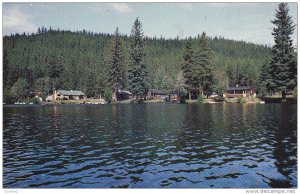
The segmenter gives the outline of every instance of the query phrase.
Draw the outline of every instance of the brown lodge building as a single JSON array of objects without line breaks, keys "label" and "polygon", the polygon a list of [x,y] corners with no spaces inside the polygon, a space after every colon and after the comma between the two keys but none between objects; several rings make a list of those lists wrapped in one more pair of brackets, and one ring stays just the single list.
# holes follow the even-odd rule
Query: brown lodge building
[{"label": "brown lodge building", "polygon": [[228,87],[226,92],[225,97],[230,98],[240,97],[239,98],[245,97],[256,96],[256,92],[254,88],[250,86],[238,86],[238,85],[235,87]]},{"label": "brown lodge building", "polygon": [[80,99],[85,100],[87,98],[86,95],[82,92],[78,90],[55,90],[54,95],[54,99],[57,100],[82,100]]}]

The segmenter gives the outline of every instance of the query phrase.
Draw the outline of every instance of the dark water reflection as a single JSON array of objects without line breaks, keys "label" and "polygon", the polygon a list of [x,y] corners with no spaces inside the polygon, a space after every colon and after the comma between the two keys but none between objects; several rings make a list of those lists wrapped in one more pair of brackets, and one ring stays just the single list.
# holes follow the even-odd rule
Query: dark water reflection
[{"label": "dark water reflection", "polygon": [[221,188],[225,187],[242,188],[297,187],[297,106],[292,104],[241,105],[237,104],[197,104],[193,105],[159,104],[147,105],[60,106],[4,107],[3,132],[3,184],[5,188],[44,187],[48,188],[67,187],[99,188],[120,187],[157,188],[161,187],[208,188]]}]

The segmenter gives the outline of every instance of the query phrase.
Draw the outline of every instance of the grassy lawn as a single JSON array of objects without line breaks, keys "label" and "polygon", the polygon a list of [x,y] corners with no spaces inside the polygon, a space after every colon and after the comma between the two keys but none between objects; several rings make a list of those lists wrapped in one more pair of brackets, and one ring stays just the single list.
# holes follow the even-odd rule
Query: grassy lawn
[{"label": "grassy lawn", "polygon": [[[273,96],[264,96],[264,98],[272,99],[276,99],[280,98],[281,100],[282,96],[280,95],[275,95]],[[286,98],[294,98],[293,95],[286,95]]]},{"label": "grassy lawn", "polygon": [[146,103],[163,103],[163,100],[156,100],[152,99],[154,100],[149,100],[143,101]]},{"label": "grassy lawn", "polygon": [[186,100],[185,103],[191,104],[192,103],[208,103],[213,101],[213,99],[205,98],[204,98],[202,102],[201,102],[197,99],[190,100]]},{"label": "grassy lawn", "polygon": [[244,98],[225,98],[225,102],[228,103],[260,103],[261,100],[259,98],[253,97],[249,97]]},{"label": "grassy lawn", "polygon": [[[278,95],[274,96],[265,96],[260,98],[250,97],[249,99],[245,98],[240,98],[242,99],[236,98],[225,98],[225,102],[228,103],[260,103],[261,100],[266,102],[267,103],[281,103],[281,99],[282,97],[281,95]],[[46,102],[41,103],[43,104],[51,105],[62,104],[100,104],[101,99],[88,99],[86,100],[61,100]],[[208,103],[214,100],[204,98],[202,102],[198,102],[200,101],[196,99],[191,100],[187,100],[184,102],[188,104],[199,103]],[[291,95],[287,95],[286,97],[288,102],[296,103],[298,101]],[[164,103],[164,101],[162,100],[146,100],[145,103]],[[130,100],[126,100],[124,101],[117,102],[123,104],[130,103]]]},{"label": "grassy lawn", "polygon": [[186,100],[185,102],[190,104],[193,103],[198,103],[198,102],[197,98],[196,100]]},{"label": "grassy lawn", "polygon": [[89,99],[85,100],[59,100],[47,102],[43,102],[42,104],[54,105],[59,104],[76,104],[91,103],[98,103],[102,100],[98,99]]}]

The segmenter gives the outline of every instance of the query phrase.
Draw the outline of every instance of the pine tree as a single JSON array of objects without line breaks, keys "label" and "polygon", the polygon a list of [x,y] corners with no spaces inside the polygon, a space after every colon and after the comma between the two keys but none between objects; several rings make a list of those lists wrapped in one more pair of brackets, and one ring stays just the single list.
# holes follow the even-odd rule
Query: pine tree
[{"label": "pine tree", "polygon": [[270,90],[270,81],[271,81],[269,70],[270,72],[270,64],[268,60],[262,65],[262,66],[260,70],[261,71],[258,82],[259,82],[258,89],[259,89],[259,93],[264,96],[267,95]]},{"label": "pine tree", "polygon": [[[59,88],[60,80],[63,69],[60,59],[56,56],[52,56],[50,63],[50,67],[48,73],[49,76],[51,80],[52,84],[53,92],[53,96],[56,88],[57,89],[58,86]],[[55,100],[54,97],[53,100]]]},{"label": "pine tree", "polygon": [[180,97],[180,102],[183,103],[185,102],[185,97],[187,93],[186,87],[187,89],[187,87],[185,83],[186,83],[186,81],[183,75],[183,72],[181,71],[179,71],[176,79],[175,87],[174,91],[176,95]]},{"label": "pine tree", "polygon": [[115,34],[114,40],[113,40],[111,52],[112,52],[111,57],[112,57],[110,63],[109,82],[111,86],[112,90],[112,101],[115,102],[117,101],[117,95],[118,89],[120,89],[124,88],[125,84],[125,75],[124,58],[124,54],[123,50],[122,41],[117,28]]},{"label": "pine tree", "polygon": [[9,76],[9,63],[7,49],[4,49],[3,54],[3,84],[4,88],[7,87],[9,79],[8,74]]},{"label": "pine tree", "polygon": [[[79,89],[92,95],[94,94],[93,83],[96,83],[97,96],[103,96],[104,92],[104,88],[109,87],[108,78],[110,67],[108,62],[110,61],[110,42],[115,37],[104,33],[85,34],[63,30],[54,30],[50,33],[42,34],[40,29],[40,35],[31,35],[25,37],[18,35],[3,36],[3,82],[4,96],[7,100],[12,95],[10,90],[14,84],[20,78],[26,78],[32,93],[37,80],[41,78],[50,78],[49,72],[52,55],[59,56],[59,63],[62,69],[60,74],[60,78],[55,80],[60,82],[59,87],[65,89]],[[260,67],[264,62],[265,58],[269,58],[271,54],[271,48],[247,43],[239,41],[227,40],[223,38],[215,38],[214,40],[207,38],[208,43],[210,47],[214,52],[214,69],[220,69],[220,71],[228,72],[229,84],[233,85],[251,80],[258,81]],[[151,38],[149,36],[145,41],[143,62],[149,70],[149,77],[153,88],[169,91],[174,91],[174,84],[179,70],[183,62],[182,55],[187,41],[179,39]],[[125,58],[126,74],[131,67],[132,59],[130,56],[130,40],[128,36],[122,36]],[[194,38],[192,40],[194,46],[200,41]],[[93,75],[90,75],[90,71],[95,72],[96,80]],[[124,87],[129,89],[129,80]],[[222,74],[223,78],[219,81],[225,80],[226,76]],[[13,99],[7,101],[14,102],[16,101]]]},{"label": "pine tree", "polygon": [[11,90],[13,94],[16,98],[18,100],[23,100],[27,97],[29,96],[29,86],[27,80],[24,78],[19,78],[14,84],[12,88],[11,89]]},{"label": "pine tree", "polygon": [[145,63],[144,56],[145,58],[144,45],[144,39],[142,31],[142,27],[141,23],[137,18],[134,23],[131,33],[130,37],[131,41],[130,44],[130,55],[131,63],[129,69],[128,75],[128,79],[129,87],[131,91],[136,99],[144,98],[148,92],[149,88],[148,78],[149,76],[148,70]]},{"label": "pine tree", "polygon": [[37,79],[37,80],[34,85],[34,89],[40,93],[40,98],[41,96],[44,100],[45,99],[47,95],[48,95],[51,90],[50,80],[49,77],[43,77],[45,78],[41,78]]},{"label": "pine tree", "polygon": [[192,39],[190,36],[186,43],[185,50],[183,57],[184,62],[181,64],[181,68],[183,76],[185,80],[185,83],[189,91],[189,100],[191,100],[192,81],[192,68],[193,64],[192,55],[193,57]]},{"label": "pine tree", "polygon": [[223,94],[226,90],[229,85],[229,80],[228,76],[227,71],[221,68],[215,68],[213,71],[213,91],[217,93],[218,95],[222,96]]},{"label": "pine tree", "polygon": [[291,37],[295,28],[292,18],[289,14],[289,9],[287,3],[281,3],[276,11],[275,18],[272,22],[275,26],[272,34],[274,36],[275,44],[272,49],[272,55],[270,65],[270,73],[271,79],[270,86],[273,91],[277,91],[282,93],[282,101],[286,101],[286,92],[293,89],[296,85],[296,78],[297,70],[296,72],[297,64],[293,44]]},{"label": "pine tree", "polygon": [[193,60],[194,64],[192,70],[192,82],[193,86],[199,90],[202,96],[205,91],[207,92],[211,90],[212,86],[212,69],[213,71],[212,64],[212,54],[211,50],[208,45],[206,34],[203,32],[200,38],[198,38],[198,44],[195,51],[193,56]]},{"label": "pine tree", "polygon": [[95,71],[90,70],[89,74],[87,75],[89,75],[86,82],[87,82],[86,85],[86,93],[87,97],[96,97],[97,95],[97,83],[98,85],[97,80],[98,82],[97,77],[97,76]]}]

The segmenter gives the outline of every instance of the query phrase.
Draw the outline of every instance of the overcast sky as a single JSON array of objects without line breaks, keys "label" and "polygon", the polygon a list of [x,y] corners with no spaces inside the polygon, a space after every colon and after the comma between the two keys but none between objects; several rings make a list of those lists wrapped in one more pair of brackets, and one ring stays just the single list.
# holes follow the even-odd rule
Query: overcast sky
[{"label": "overcast sky", "polygon": [[[48,28],[50,26],[55,29],[68,30],[75,31],[84,29],[88,31],[106,33],[113,33],[117,26],[122,34],[130,34],[131,28],[136,17],[139,17],[142,23],[144,34],[151,37],[158,37],[162,36],[168,38],[195,36],[205,31],[208,36],[221,36],[229,39],[240,40],[253,43],[273,45],[273,37],[271,34],[273,25],[270,21],[274,19],[275,11],[278,7],[278,3],[3,3],[3,35],[9,35],[12,33],[29,33],[36,32],[39,27],[44,26]],[[297,3],[289,3],[290,13],[296,25],[297,23]],[[293,37],[295,45],[296,44],[297,30],[296,30]]]}]

